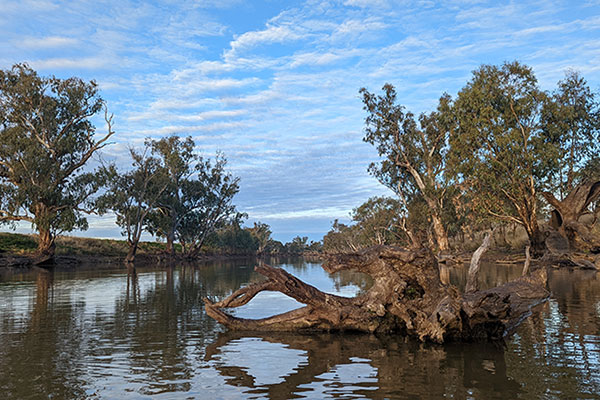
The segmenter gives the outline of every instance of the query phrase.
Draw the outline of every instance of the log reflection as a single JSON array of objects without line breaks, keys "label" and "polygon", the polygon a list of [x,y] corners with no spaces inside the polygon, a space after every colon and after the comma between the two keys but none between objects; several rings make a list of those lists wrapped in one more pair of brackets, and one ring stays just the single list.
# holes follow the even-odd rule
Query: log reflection
[{"label": "log reflection", "polygon": [[[286,399],[300,396],[317,397],[325,395],[329,397],[364,397],[376,399],[391,398],[440,398],[444,397],[465,398],[473,395],[477,398],[494,398],[499,393],[503,393],[504,398],[517,398],[522,392],[520,384],[508,376],[503,346],[495,344],[477,344],[467,345],[453,344],[442,346],[400,340],[396,337],[361,334],[315,334],[309,335],[282,333],[244,335],[231,331],[220,334],[215,342],[207,347],[205,359],[225,378],[228,384],[248,388],[248,393],[265,395],[272,399]],[[244,362],[260,367],[263,358],[248,339],[257,340],[279,345],[281,352],[289,353],[289,349],[300,351],[296,367],[287,371],[277,365],[271,367],[280,372],[280,382],[272,384],[259,384],[255,376],[256,372]],[[362,372],[351,378],[352,365]],[[365,375],[363,371],[372,371],[372,375]],[[237,352],[245,352],[242,357]],[[270,355],[277,360],[277,355]]]}]

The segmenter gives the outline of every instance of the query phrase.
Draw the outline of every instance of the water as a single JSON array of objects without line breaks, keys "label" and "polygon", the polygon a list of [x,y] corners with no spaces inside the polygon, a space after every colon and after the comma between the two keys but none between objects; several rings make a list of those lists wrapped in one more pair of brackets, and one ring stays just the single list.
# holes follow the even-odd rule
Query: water
[{"label": "water", "polygon": [[[254,334],[229,333],[204,313],[202,297],[222,298],[237,288],[260,279],[253,271],[251,260],[171,268],[139,268],[135,271],[123,268],[34,271],[0,274],[0,399],[13,399],[287,399],[292,398],[387,399],[469,398],[478,399],[600,399],[600,274],[582,271],[552,270],[548,276],[553,298],[536,309],[532,315],[505,344],[462,344],[438,345],[424,344],[398,337],[351,334],[323,334],[307,335],[276,333]],[[316,263],[297,262],[282,265],[285,269],[325,291],[351,296],[369,287],[369,279],[360,274],[346,272],[329,277]],[[253,318],[262,317],[296,308],[298,303],[280,294],[265,292],[238,311],[236,315]],[[488,266],[482,267],[481,285],[488,288],[520,274],[520,267]],[[465,283],[465,268],[450,270],[450,279],[459,286]]]}]

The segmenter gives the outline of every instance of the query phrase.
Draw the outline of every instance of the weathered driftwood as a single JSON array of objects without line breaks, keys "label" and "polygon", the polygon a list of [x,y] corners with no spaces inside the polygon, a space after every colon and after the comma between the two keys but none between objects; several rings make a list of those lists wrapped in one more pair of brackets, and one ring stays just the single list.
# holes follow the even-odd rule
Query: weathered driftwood
[{"label": "weathered driftwood", "polygon": [[551,215],[550,225],[568,240],[570,250],[595,251],[600,251],[600,241],[591,234],[590,227],[585,224],[580,222],[580,217],[587,213],[590,204],[600,199],[600,180],[596,179],[583,181],[575,187],[564,199],[560,201],[550,192],[542,192],[543,196],[553,208]]},{"label": "weathered driftwood", "polygon": [[[531,307],[547,298],[545,269],[540,269],[507,284],[491,289],[461,294],[456,287],[442,283],[436,259],[428,250],[413,251],[394,247],[377,246],[357,253],[329,256],[323,267],[329,273],[347,269],[351,269],[369,274],[373,279],[373,286],[365,293],[354,298],[347,298],[325,293],[305,283],[283,270],[265,265],[256,266],[256,271],[267,277],[267,281],[253,284],[238,290],[224,300],[215,303],[205,298],[206,313],[232,330],[267,331],[331,331],[392,332],[415,337],[423,341],[443,342],[454,340],[464,341],[501,339],[517,325],[529,312]],[[304,304],[304,307],[285,313],[257,320],[237,318],[226,313],[221,309],[236,307],[246,304],[260,291],[278,291]]]}]

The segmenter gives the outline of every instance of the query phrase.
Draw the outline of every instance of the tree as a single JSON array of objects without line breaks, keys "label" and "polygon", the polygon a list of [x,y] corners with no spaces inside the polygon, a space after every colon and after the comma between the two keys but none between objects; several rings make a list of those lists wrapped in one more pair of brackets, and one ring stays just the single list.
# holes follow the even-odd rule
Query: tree
[{"label": "tree", "polygon": [[558,87],[543,107],[543,119],[545,140],[553,144],[556,152],[554,172],[550,177],[550,189],[541,194],[554,209],[552,213],[552,225],[564,236],[568,239],[571,248],[583,248],[589,240],[582,240],[584,236],[590,236],[587,228],[578,221],[583,214],[589,212],[590,205],[600,198],[600,174],[597,167],[600,144],[600,107],[595,93],[591,91],[586,82],[578,73],[571,71],[558,83]]},{"label": "tree", "polygon": [[288,254],[293,255],[300,255],[304,253],[308,248],[308,237],[295,236],[290,242],[285,244],[285,250]]},{"label": "tree", "polygon": [[39,232],[38,254],[43,258],[52,259],[55,248],[55,239],[58,234],[76,229],[87,229],[87,222],[82,213],[92,211],[90,198],[104,182],[97,173],[83,170],[87,162],[96,152],[106,146],[109,138],[113,135],[112,118],[105,109],[104,115],[107,126],[107,133],[96,139],[96,128],[89,119],[102,110],[104,103],[100,96],[95,81],[85,82],[78,78],[60,79],[53,77],[41,77],[26,64],[16,64],[9,70],[0,70],[0,223],[11,223],[28,220]]},{"label": "tree", "polygon": [[120,174],[113,166],[108,173],[110,177],[107,192],[100,197],[97,202],[98,209],[103,212],[109,209],[117,215],[116,223],[123,229],[122,234],[127,236],[127,241],[129,248],[125,261],[130,262],[134,261],[142,232],[147,229],[149,213],[155,208],[156,203],[166,189],[169,184],[169,178],[159,159],[149,156],[151,141],[147,140],[142,154],[130,148],[133,170]]},{"label": "tree", "polygon": [[383,88],[383,95],[375,95],[363,88],[359,91],[363,96],[364,109],[369,113],[366,119],[365,136],[363,140],[375,146],[383,160],[378,164],[372,163],[369,170],[381,182],[395,192],[406,207],[411,200],[410,195],[421,195],[429,208],[436,244],[441,252],[449,249],[447,233],[442,220],[442,211],[445,205],[445,195],[447,184],[443,177],[447,147],[447,139],[451,121],[448,116],[450,98],[446,95],[441,97],[437,111],[420,115],[417,122],[412,112],[406,112],[403,106],[396,104],[396,91],[392,85],[386,84]]},{"label": "tree", "polygon": [[459,93],[453,107],[457,122],[457,128],[450,137],[452,152],[451,163],[455,172],[472,192],[477,201],[475,205],[497,219],[522,225],[528,234],[534,256],[541,256],[545,249],[545,240],[538,223],[538,193],[541,188],[544,177],[551,173],[555,154],[553,146],[544,140],[541,119],[542,107],[548,96],[540,90],[532,70],[516,61],[498,66],[483,65],[475,71],[471,80]]},{"label": "tree", "polygon": [[562,199],[574,190],[576,185],[585,180],[585,174],[581,173],[590,169],[585,166],[593,159],[597,159],[600,148],[600,106],[596,93],[592,92],[584,78],[578,72],[568,71],[564,79],[558,82],[557,89],[549,96],[543,106],[542,113],[543,134],[546,141],[552,143],[555,151],[554,159],[556,163],[551,174],[551,186],[554,192]]},{"label": "tree", "polygon": [[398,239],[398,228],[401,224],[400,220],[403,213],[402,204],[393,198],[383,197],[372,197],[358,207],[354,208],[351,214],[352,219],[356,224],[359,230],[359,242],[365,247],[376,245],[391,244]]},{"label": "tree", "polygon": [[259,222],[255,222],[252,228],[248,228],[249,232],[256,238],[258,245],[257,254],[263,254],[267,248],[271,239],[271,230],[269,225],[265,223]]},{"label": "tree", "polygon": [[182,220],[190,209],[186,210],[182,191],[196,171],[196,166],[199,161],[199,157],[194,151],[195,144],[191,137],[183,139],[177,136],[172,136],[152,142],[152,155],[160,158],[169,178],[169,185],[157,203],[157,208],[151,215],[149,229],[158,236],[166,238],[166,250],[171,256],[175,254],[174,242],[176,238],[176,233]]},{"label": "tree", "polygon": [[241,214],[237,213],[236,208],[232,203],[233,198],[239,190],[239,178],[225,171],[227,161],[221,154],[217,154],[215,161],[201,159],[195,168],[196,178],[185,180],[181,187],[181,203],[184,211],[177,227],[176,235],[182,246],[184,253],[189,257],[197,256],[208,236],[216,230],[223,226],[233,218],[240,218]]},{"label": "tree", "polygon": [[216,248],[222,252],[233,254],[255,255],[257,253],[259,245],[258,239],[254,236],[249,228],[241,228],[242,218],[233,218],[223,226],[212,234],[211,234],[207,240],[207,245],[211,244]]},{"label": "tree", "polygon": [[232,219],[239,218],[232,200],[239,190],[239,179],[224,170],[227,162],[222,154],[217,154],[215,160],[205,159],[195,153],[195,144],[190,136],[183,140],[177,136],[171,136],[152,142],[152,154],[159,158],[168,175],[170,183],[158,202],[156,211],[152,213],[149,226],[151,232],[167,239],[167,251],[173,255],[175,251],[173,244],[176,239],[180,242],[184,253],[189,257],[195,257],[208,237]]}]

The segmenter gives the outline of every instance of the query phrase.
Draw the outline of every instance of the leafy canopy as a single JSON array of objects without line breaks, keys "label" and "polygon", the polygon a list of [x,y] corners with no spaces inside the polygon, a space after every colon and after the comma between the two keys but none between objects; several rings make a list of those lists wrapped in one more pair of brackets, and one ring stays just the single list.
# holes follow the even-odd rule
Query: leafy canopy
[{"label": "leafy canopy", "polygon": [[87,228],[87,223],[81,211],[89,211],[89,198],[104,183],[96,173],[84,171],[84,167],[93,154],[104,147],[112,134],[111,119],[105,111],[105,118],[108,125],[108,132],[98,140],[95,135],[96,129],[90,118],[102,110],[104,103],[100,96],[95,82],[85,82],[78,78],[60,79],[53,77],[41,77],[26,64],[17,64],[9,70],[0,70],[0,222],[9,223],[22,220],[31,222],[41,232],[45,232],[50,239],[55,233]]}]

